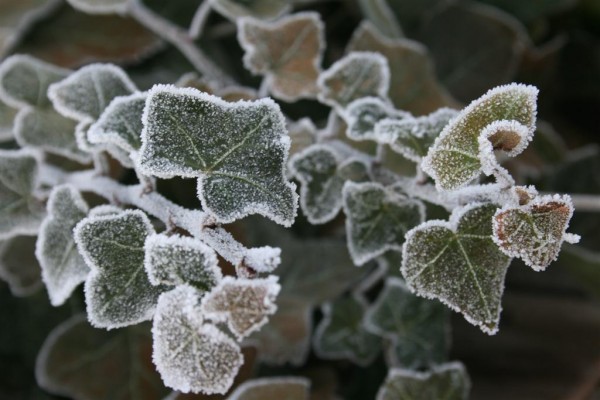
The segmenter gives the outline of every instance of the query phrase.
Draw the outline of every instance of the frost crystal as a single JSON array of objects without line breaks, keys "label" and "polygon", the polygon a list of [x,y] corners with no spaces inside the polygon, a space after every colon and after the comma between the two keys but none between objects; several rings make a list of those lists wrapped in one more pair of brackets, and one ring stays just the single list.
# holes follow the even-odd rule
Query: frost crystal
[{"label": "frost crystal", "polygon": [[292,377],[275,377],[271,378],[252,379],[243,383],[229,396],[227,400],[265,400],[269,399],[276,400],[309,400],[309,393],[310,383],[306,378]]},{"label": "frost crystal", "polygon": [[228,103],[216,97],[192,89],[157,85],[149,93],[143,118],[144,126],[140,158],[141,168],[147,174],[165,178],[176,176],[189,177],[198,177],[198,195],[204,208],[214,214],[219,222],[228,223],[251,214],[261,214],[285,226],[291,225],[296,215],[297,197],[294,185],[284,178],[284,168],[290,143],[280,109],[271,99],[264,99],[251,102],[243,101]]},{"label": "frost crystal", "polygon": [[277,282],[278,278],[274,275],[264,279],[236,279],[228,276],[223,278],[219,285],[203,298],[201,307],[204,316],[216,322],[226,322],[231,331],[240,340],[247,336],[251,333],[260,329],[268,320],[268,316],[274,314],[277,309],[275,300],[281,288]]},{"label": "frost crystal", "polygon": [[161,295],[158,302],[152,328],[153,340],[153,360],[166,386],[184,393],[192,392],[210,394],[227,392],[244,359],[236,342],[212,325],[204,323],[201,310],[198,305],[197,291],[189,286],[183,285]]},{"label": "frost crystal", "polygon": [[356,100],[349,104],[343,115],[348,127],[346,132],[349,138],[359,141],[366,140],[371,140],[380,141],[375,131],[375,127],[378,122],[387,118],[392,118],[399,121],[403,118],[409,118],[410,114],[400,111],[395,110],[391,105],[377,97],[364,97]]},{"label": "frost crystal", "polygon": [[42,277],[47,289],[52,305],[57,306],[61,305],[68,299],[75,288],[86,279],[89,269],[84,260],[77,250],[73,236],[73,227],[87,215],[88,207],[78,191],[70,186],[56,186],[51,194],[48,203],[48,215],[42,224],[36,246],[36,256],[40,263],[42,270]]}]

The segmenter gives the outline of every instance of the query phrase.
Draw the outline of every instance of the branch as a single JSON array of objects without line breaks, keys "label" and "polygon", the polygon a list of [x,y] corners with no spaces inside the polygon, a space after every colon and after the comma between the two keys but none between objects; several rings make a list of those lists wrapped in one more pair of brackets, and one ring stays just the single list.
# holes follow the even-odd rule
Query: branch
[{"label": "branch", "polygon": [[600,195],[576,194],[570,194],[573,204],[575,211],[586,212],[600,212]]},{"label": "branch", "polygon": [[202,4],[198,8],[192,20],[189,30],[189,36],[193,39],[198,39],[201,35],[209,15],[212,9],[210,4],[210,0],[204,0]]}]

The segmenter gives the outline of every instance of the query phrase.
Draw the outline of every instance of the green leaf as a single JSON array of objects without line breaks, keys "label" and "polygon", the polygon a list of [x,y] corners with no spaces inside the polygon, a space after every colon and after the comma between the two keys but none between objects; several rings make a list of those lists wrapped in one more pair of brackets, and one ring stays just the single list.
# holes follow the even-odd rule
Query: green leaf
[{"label": "green leaf", "polygon": [[219,222],[227,223],[252,214],[261,214],[285,226],[290,226],[295,218],[297,207],[297,197],[294,185],[285,179],[284,170],[289,144],[283,116],[278,106],[270,98],[251,102],[241,101],[234,103],[228,103],[216,97],[188,88],[176,88],[172,86],[157,85],[149,93],[143,120],[144,126],[140,156],[141,167],[147,174],[165,178],[176,176],[189,177],[198,177],[198,194],[204,209],[214,214]]},{"label": "green leaf", "polygon": [[14,121],[17,111],[11,107],[10,107],[0,100],[0,142],[8,141],[13,139],[13,129]]},{"label": "green leaf", "polygon": [[525,263],[536,271],[542,271],[552,262],[556,260],[564,240],[571,243],[579,240],[566,235],[566,230],[573,213],[573,206],[569,195],[538,196],[525,205],[515,206],[508,205],[497,211],[494,216],[493,233],[493,238],[495,242],[504,253],[510,257],[517,257],[522,259]]},{"label": "green leaf", "polygon": [[23,150],[16,151],[0,150],[0,239],[5,239],[19,234],[26,235],[37,234],[38,228],[44,216],[45,212],[43,203],[34,197],[34,191],[38,185],[38,163],[33,153]]},{"label": "green leaf", "polygon": [[446,125],[422,162],[422,169],[433,177],[439,190],[454,190],[464,186],[479,175],[482,168],[494,166],[496,162],[491,148],[506,150],[511,157],[520,153],[530,141],[535,129],[537,88],[520,84],[511,84],[492,89],[483,96],[474,101]]},{"label": "green leaf", "polygon": [[89,217],[78,223],[74,230],[75,241],[81,254],[91,270],[85,282],[85,293],[88,317],[91,323],[96,327],[112,329],[138,323],[152,318],[157,299],[163,288],[153,286],[149,281],[144,269],[144,244],[146,237],[155,231],[143,211],[135,210],[112,215]]},{"label": "green leaf", "polygon": [[206,0],[211,2],[212,7],[218,12],[227,18],[234,22],[240,17],[249,16],[260,19],[267,20],[274,19],[286,13],[290,8],[290,0]]},{"label": "green leaf", "polygon": [[433,112],[441,107],[453,106],[455,102],[436,78],[432,60],[428,51],[423,45],[418,42],[406,39],[389,39],[382,36],[371,23],[362,23],[353,35],[348,47],[349,51],[371,51],[380,53],[387,58],[390,70],[390,84],[387,93],[396,108],[408,111],[419,115]]},{"label": "green leaf", "polygon": [[366,330],[363,324],[363,317],[367,307],[365,300],[352,297],[338,299],[332,303],[326,303],[322,308],[324,318],[316,329],[313,342],[316,353],[322,359],[347,359],[361,366],[367,366],[376,358],[380,350],[381,344],[381,339]]},{"label": "green leaf", "polygon": [[14,296],[21,297],[28,296],[36,292],[42,287],[41,272],[40,266],[34,255],[35,250],[36,236],[16,236],[0,242],[0,278],[8,283],[11,292]]},{"label": "green leaf", "polygon": [[409,288],[418,295],[427,298],[437,298],[452,309],[463,314],[467,321],[481,328],[485,333],[494,334],[498,331],[498,326],[501,309],[501,298],[504,287],[504,278],[511,259],[502,253],[492,239],[492,218],[497,208],[494,204],[473,204],[453,211],[449,222],[436,220],[429,221],[408,232],[403,249],[403,260],[401,270]]},{"label": "green leaf", "polygon": [[88,207],[78,191],[72,187],[64,185],[55,187],[50,196],[47,209],[48,213],[41,226],[35,253],[42,269],[42,277],[49,295],[51,304],[55,306],[61,305],[68,299],[75,288],[84,281],[90,271],[83,258],[78,252],[73,236],[73,229],[77,223],[87,216]]},{"label": "green leaf", "polygon": [[390,189],[387,189],[378,183],[359,183],[347,182],[343,189],[343,205],[346,216],[346,227],[348,247],[353,260],[356,265],[361,265],[381,255],[389,250],[396,250],[401,251],[405,233],[425,220],[425,207],[421,201],[414,199],[410,199]]},{"label": "green leaf", "polygon": [[67,0],[71,6],[77,10],[91,14],[126,14],[128,10],[128,4],[129,0]]},{"label": "green leaf", "polygon": [[144,325],[109,331],[94,329],[85,319],[85,315],[77,315],[57,326],[48,336],[38,356],[36,366],[36,378],[41,387],[50,392],[73,398],[86,399],[138,400],[162,398],[166,393],[159,376],[151,365],[151,338],[148,325]]},{"label": "green leaf", "polygon": [[381,120],[390,118],[398,121],[402,119],[411,117],[410,114],[396,110],[386,102],[376,97],[365,97],[356,100],[349,104],[344,113],[343,116],[348,126],[346,132],[347,136],[351,139],[356,141],[373,140],[378,141],[378,137],[375,132],[375,126]]},{"label": "green leaf", "polygon": [[315,98],[317,93],[316,81],[321,69],[322,55],[325,47],[324,36],[324,27],[319,14],[312,12],[303,12],[268,23],[249,18],[238,19],[238,40],[245,52],[244,63],[246,68],[256,74],[265,76],[268,87],[273,96],[288,102],[292,102],[304,98]]},{"label": "green leaf", "polygon": [[385,286],[374,304],[370,306],[365,315],[365,325],[367,330],[392,341],[392,358],[395,364],[410,369],[416,369],[433,365],[443,362],[446,358],[450,345],[450,328],[448,310],[438,302],[424,299],[412,294],[401,279],[392,277],[385,280]]},{"label": "green leaf", "polygon": [[0,98],[9,105],[15,108],[20,108],[28,106],[41,107],[46,107],[50,106],[50,102],[47,96],[48,87],[53,83],[62,80],[68,75],[70,71],[60,68],[27,55],[15,55],[6,59],[0,66]]},{"label": "green leaf", "polygon": [[391,9],[386,0],[359,0],[358,2],[365,16],[373,25],[378,27],[379,32],[383,33],[387,38],[402,38],[403,34],[402,29],[395,18]]},{"label": "green leaf", "polygon": [[310,381],[305,378],[291,377],[269,377],[271,378],[252,379],[241,384],[228,398],[228,400],[264,400],[268,399],[289,400],[309,400],[309,395]]},{"label": "green leaf", "polygon": [[463,365],[457,362],[453,362],[437,366],[426,372],[417,372],[406,369],[392,369],[388,374],[386,380],[377,395],[377,400],[410,400],[414,399],[425,400],[438,400],[442,399],[451,400],[467,400],[471,386],[470,381]]},{"label": "green leaf", "polygon": [[315,144],[294,155],[290,160],[290,172],[300,183],[300,204],[304,213],[312,224],[320,224],[330,221],[338,214],[342,207],[342,189],[345,182],[349,180],[358,182],[368,180],[368,167],[365,160],[356,156],[345,157],[335,148],[321,144]]},{"label": "green leaf", "polygon": [[328,69],[320,74],[317,84],[319,89],[318,99],[323,103],[343,110],[351,101],[364,97],[377,97],[386,98],[390,83],[390,69],[386,58],[378,53],[362,51],[364,52],[352,52],[336,62]]},{"label": "green leaf", "polygon": [[159,301],[153,323],[153,360],[166,386],[184,393],[188,392],[211,394],[216,393],[223,394],[229,390],[238,371],[243,362],[243,357],[236,342],[212,325],[204,323],[197,300],[197,291],[189,286],[183,285],[161,295]]}]

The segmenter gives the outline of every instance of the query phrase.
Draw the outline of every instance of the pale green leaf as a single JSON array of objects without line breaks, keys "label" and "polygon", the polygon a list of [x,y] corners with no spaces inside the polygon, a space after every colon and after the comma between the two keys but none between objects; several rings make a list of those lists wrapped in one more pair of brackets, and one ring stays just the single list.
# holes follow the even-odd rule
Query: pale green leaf
[{"label": "pale green leaf", "polygon": [[42,287],[41,272],[40,266],[34,255],[35,250],[36,236],[16,236],[0,242],[0,278],[8,283],[11,292],[14,296],[23,297],[31,295],[36,292]]},{"label": "pale green leaf", "polygon": [[346,133],[349,138],[357,141],[368,140],[380,141],[376,134],[375,129],[376,124],[381,120],[391,118],[400,121],[404,118],[410,118],[410,114],[396,110],[386,102],[377,97],[365,97],[356,100],[349,104],[344,113],[343,116],[348,126]]},{"label": "pale green leaf", "polygon": [[128,10],[128,4],[129,0],[67,0],[72,7],[80,11],[91,14],[111,14],[115,13],[120,14],[126,14]]},{"label": "pale green leaf", "polygon": [[239,17],[250,16],[259,19],[267,20],[274,19],[286,13],[290,8],[290,0],[205,0],[211,2],[212,7],[218,12],[232,21],[236,21]]},{"label": "pale green leaf", "polygon": [[268,378],[254,379],[245,382],[240,385],[236,389],[226,400],[264,400],[268,399],[287,400],[309,400],[309,394],[310,382],[307,378],[291,377],[272,377]]}]

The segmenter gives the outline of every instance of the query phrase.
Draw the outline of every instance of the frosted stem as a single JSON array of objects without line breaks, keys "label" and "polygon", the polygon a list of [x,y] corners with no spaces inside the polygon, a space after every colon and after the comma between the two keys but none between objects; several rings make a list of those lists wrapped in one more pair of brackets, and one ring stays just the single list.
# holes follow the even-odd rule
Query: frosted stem
[{"label": "frosted stem", "polygon": [[193,39],[198,39],[201,35],[211,10],[210,0],[204,0],[202,4],[198,8],[192,20],[189,30],[189,36]]},{"label": "frosted stem", "polygon": [[268,80],[265,76],[261,82],[258,92],[258,97],[261,98],[268,97],[269,87]]}]

